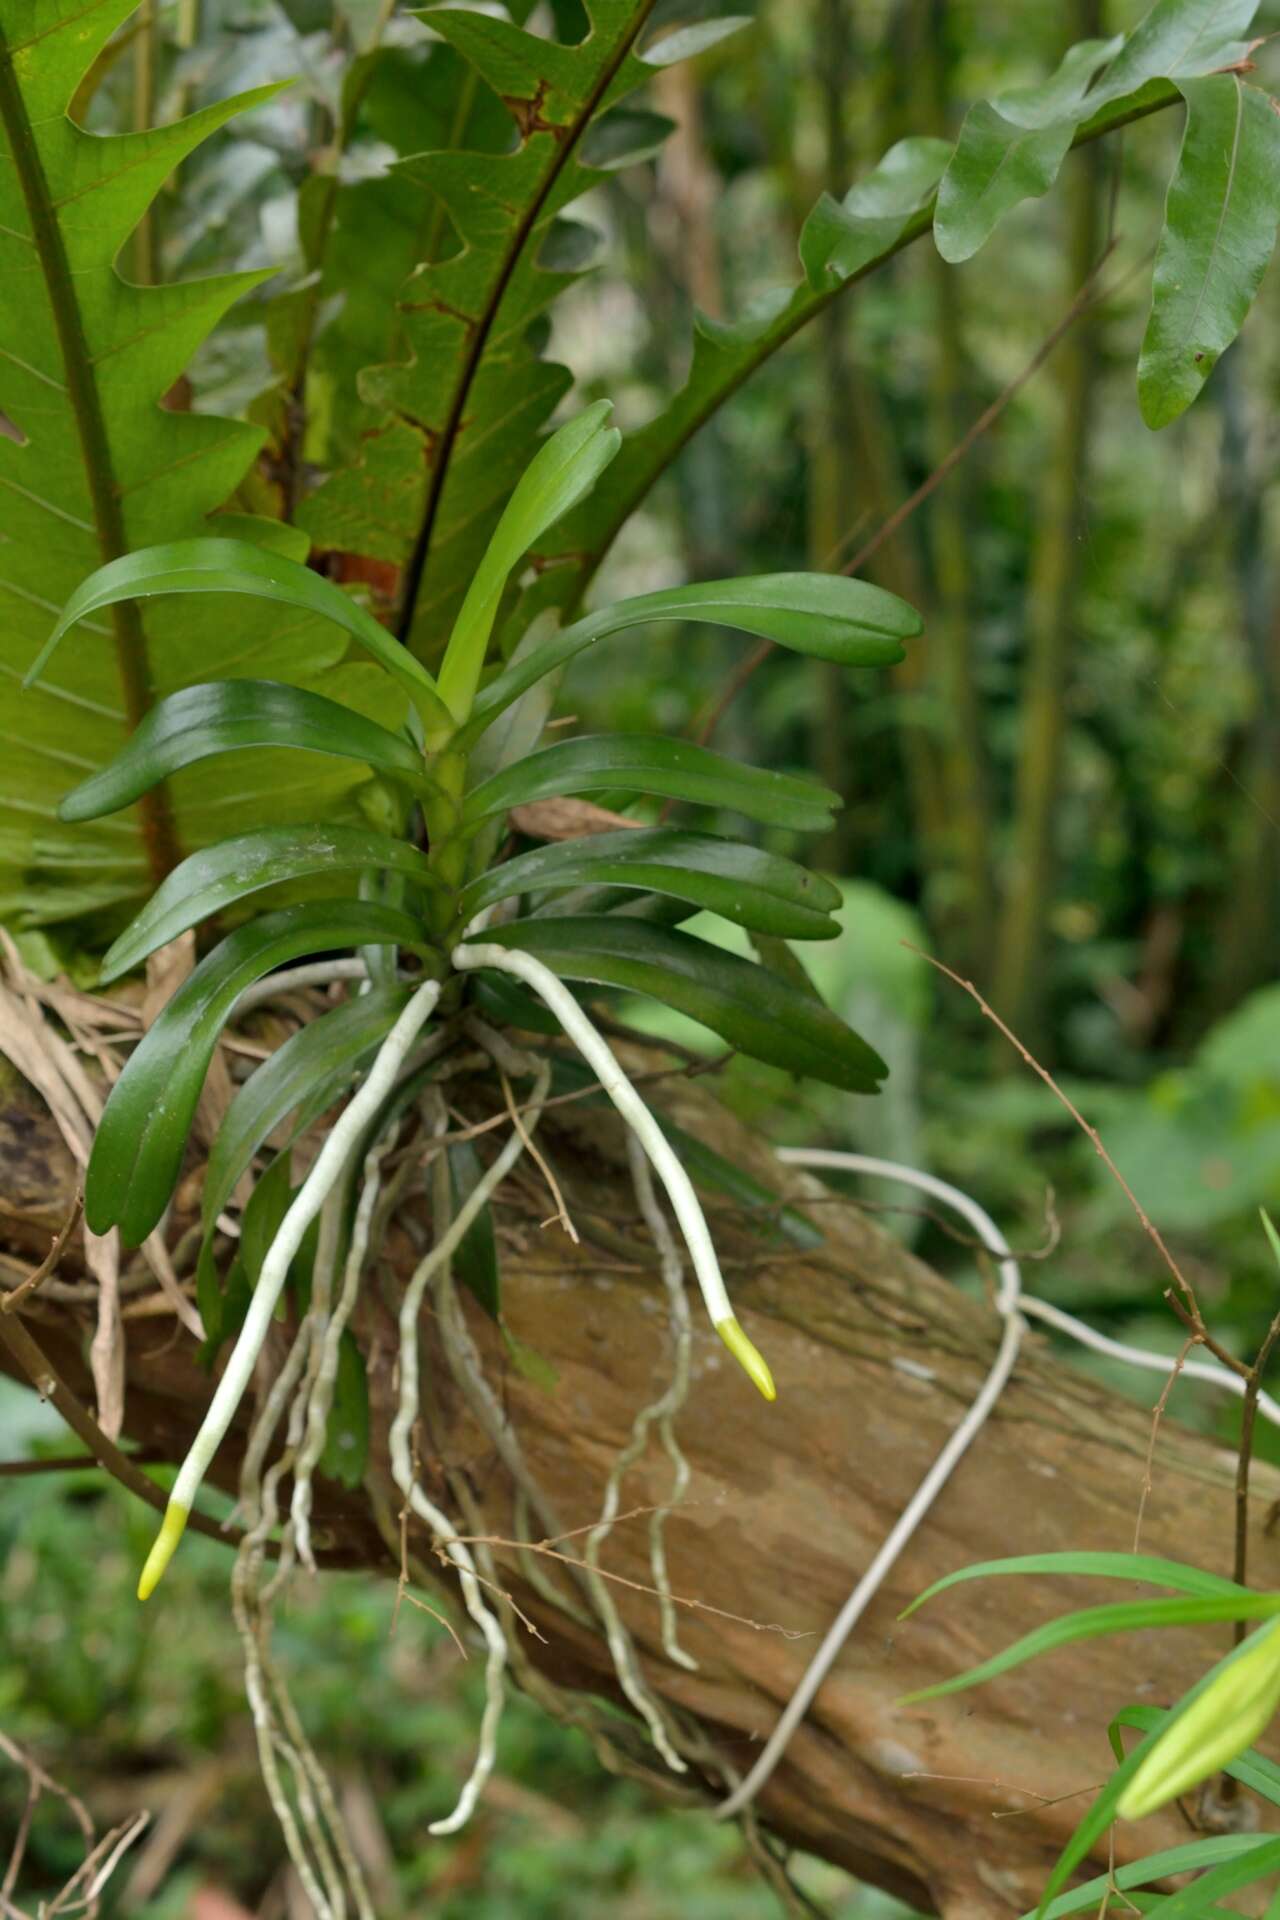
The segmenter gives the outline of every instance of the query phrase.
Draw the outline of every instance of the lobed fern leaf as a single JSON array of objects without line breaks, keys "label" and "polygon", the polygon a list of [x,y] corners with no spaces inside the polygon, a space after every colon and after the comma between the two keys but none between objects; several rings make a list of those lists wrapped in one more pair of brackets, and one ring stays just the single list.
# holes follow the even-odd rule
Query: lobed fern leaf
[{"label": "lobed fern leaf", "polygon": [[[117,911],[146,894],[183,853],[253,819],[253,796],[186,777],[117,819],[83,824],[58,822],[55,809],[68,784],[108,762],[157,698],[195,680],[249,672],[305,682],[339,665],[346,639],[314,620],[283,621],[264,612],[232,625],[208,609],[120,605],[79,633],[38,687],[20,696],[18,686],[71,592],[92,569],[132,549],[206,530],[206,518],[239,482],[263,438],[254,426],[161,405],[194,350],[236,299],[266,275],[243,272],[160,287],[130,285],[115,263],[158,190],[187,155],[232,116],[273,96],[272,86],[220,102],[172,126],[108,138],[88,133],[69,116],[79,83],[136,0],[34,0],[0,18],[0,277],[24,296],[0,302],[0,405],[8,428],[0,437],[0,678],[9,735],[0,775],[0,915],[17,924]],[[311,818],[352,784],[352,776],[299,777],[291,762],[259,762],[246,775],[255,790],[269,789],[277,818]],[[380,676],[344,666],[351,697],[387,716]],[[297,537],[278,530],[267,535],[297,550]]]},{"label": "lobed fern leaf", "polygon": [[443,208],[459,244],[456,253],[418,266],[401,292],[399,314],[406,352],[399,362],[366,369],[359,384],[363,400],[382,409],[382,425],[354,469],[332,475],[304,505],[297,518],[319,544],[386,560],[403,569],[401,632],[423,658],[436,658],[505,500],[527,462],[529,447],[572,382],[568,370],[542,359],[536,324],[581,271],[591,238],[579,224],[564,220],[564,209],[604,178],[618,156],[608,140],[586,141],[624,98],[653,76],[653,66],[636,48],[653,8],[649,0],[589,0],[590,33],[578,45],[564,46],[492,15],[463,8],[431,11],[423,18],[465,60],[487,94],[501,100],[519,138],[513,151],[439,150],[399,162],[394,177],[415,184],[426,202]]}]

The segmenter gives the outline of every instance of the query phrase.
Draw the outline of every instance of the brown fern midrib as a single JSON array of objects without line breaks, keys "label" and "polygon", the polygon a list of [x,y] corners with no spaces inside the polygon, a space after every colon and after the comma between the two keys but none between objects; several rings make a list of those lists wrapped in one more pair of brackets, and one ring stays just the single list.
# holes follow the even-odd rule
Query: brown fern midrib
[{"label": "brown fern midrib", "polygon": [[530,236],[561,172],[593,119],[597,107],[628,56],[657,0],[643,0],[630,26],[593,85],[574,122],[570,124],[541,185],[516,228],[475,329],[439,441],[418,536],[406,570],[398,636],[405,645],[409,642],[436,518],[466,402],[505,294]]},{"label": "brown fern midrib", "polygon": [[[105,564],[128,551],[124,519],[114,475],[109,442],[65,250],[44,171],[5,35],[0,27],[0,120],[4,123],[44,277],[66,376],[67,389],[82,451],[100,554]],[[125,717],[132,732],[155,702],[146,642],[136,603],[126,601],[111,609]],[[181,858],[168,793],[160,786],[139,801],[142,836],[151,873],[158,884]]]}]

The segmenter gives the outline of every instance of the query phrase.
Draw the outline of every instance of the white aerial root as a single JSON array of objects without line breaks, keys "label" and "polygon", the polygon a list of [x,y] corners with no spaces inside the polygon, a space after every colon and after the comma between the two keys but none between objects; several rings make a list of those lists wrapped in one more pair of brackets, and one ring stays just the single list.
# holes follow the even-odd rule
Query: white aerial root
[{"label": "white aerial root", "polygon": [[420,1262],[402,1296],[399,1318],[400,1398],[390,1438],[393,1477],[402,1494],[435,1535],[438,1546],[456,1570],[467,1610],[487,1644],[486,1698],[475,1763],[452,1814],[430,1825],[431,1834],[453,1833],[466,1824],[495,1763],[497,1730],[504,1699],[503,1677],[507,1658],[506,1640],[499,1621],[482,1596],[471,1551],[458,1539],[448,1516],[435,1506],[416,1482],[410,1443],[419,1408],[418,1318],[426,1286],[450,1258],[482,1209],[524,1152],[524,1142],[514,1129],[500,1153],[466,1198],[452,1222]]},{"label": "white aerial root", "polygon": [[[995,1305],[1006,1322],[1000,1348],[982,1388],[834,1621],[747,1778],[715,1809],[718,1820],[741,1813],[765,1785],[852,1631],[996,1403],[1010,1375],[1026,1328],[1025,1313],[1037,1317],[1085,1346],[1134,1365],[1166,1374],[1177,1372],[1241,1394],[1246,1383],[1224,1367],[1210,1362],[1183,1362],[1114,1341],[1061,1310],[1022,1292],[1020,1267],[990,1215],[966,1193],[937,1177],[891,1160],[833,1149],[781,1148],[777,1157],[786,1164],[867,1174],[907,1184],[938,1199],[962,1215],[997,1262],[1000,1282]],[[1257,1402],[1267,1418],[1280,1427],[1280,1405],[1263,1393]]]},{"label": "white aerial root", "polygon": [[[359,1920],[375,1920],[363,1873],[329,1781],[302,1724],[272,1650],[272,1600],[293,1563],[292,1526],[286,1524],[277,1572],[263,1585],[265,1545],[278,1520],[278,1485],[294,1464],[305,1429],[310,1396],[319,1367],[323,1325],[331,1293],[343,1204],[342,1186],[335,1186],[325,1205],[313,1275],[312,1304],[254,1422],[241,1472],[240,1501],[247,1525],[232,1575],[233,1610],[244,1653],[246,1687],[264,1781],[293,1860],[319,1920],[345,1920],[349,1890]],[[263,1463],[287,1404],[290,1417],[283,1450],[264,1476]],[[280,1773],[279,1760],[286,1760],[292,1775],[296,1810]]]},{"label": "white aerial root", "polygon": [[963,1215],[998,1262],[999,1287],[995,1304],[1005,1323],[999,1350],[981,1389],[838,1614],[750,1772],[714,1812],[717,1819],[732,1818],[754,1799],[771,1775],[853,1629],[985,1421],[1008,1381],[1027,1327],[1019,1309],[1021,1297],[1021,1271],[998,1228],[982,1208],[966,1194],[931,1175],[868,1156],[824,1149],[780,1149],[777,1156],[788,1164],[831,1168],[882,1175],[914,1186],[937,1197]]},{"label": "white aerial root", "polygon": [[418,1033],[434,1009],[440,993],[440,982],[428,981],[419,987],[384,1041],[367,1076],[329,1134],[301,1190],[290,1207],[265,1257],[244,1323],[202,1425],[176,1479],[159,1533],[144,1566],[137,1591],[144,1601],[155,1588],[182,1535],[198,1489],[246,1389],[291,1263],[307,1230],[339,1178],[356,1143],[386,1097]]},{"label": "white aerial root", "polygon": [[643,1218],[658,1250],[668,1299],[671,1338],[674,1351],[672,1376],[662,1396],[636,1414],[629,1443],[616,1458],[608,1482],[601,1521],[589,1537],[588,1555],[590,1559],[617,1514],[623,1478],[646,1447],[649,1427],[655,1423],[674,1471],[668,1505],[655,1507],[650,1517],[650,1557],[659,1606],[664,1651],[673,1663],[695,1672],[699,1664],[679,1644],[665,1549],[664,1524],[667,1511],[679,1505],[689,1484],[690,1468],[677,1440],[672,1422],[687,1398],[691,1352],[691,1324],[681,1256],[654,1193],[649,1165],[633,1133],[627,1139],[630,1172]]},{"label": "white aerial root", "polygon": [[529,954],[490,943],[470,941],[453,949],[453,964],[461,970],[491,969],[515,976],[531,987],[550,1009],[593,1070],[603,1089],[636,1136],[667,1191],[683,1234],[710,1318],[718,1334],[767,1400],[777,1396],[768,1366],[743,1331],[733,1312],[700,1202],[680,1161],[610,1049],[568,989],[545,964]]},{"label": "white aerial root", "polygon": [[298,1558],[309,1571],[316,1572],[310,1532],[314,1472],[324,1452],[337,1375],[342,1336],[356,1301],[370,1242],[371,1225],[381,1189],[381,1163],[391,1145],[400,1124],[399,1116],[379,1135],[365,1156],[361,1189],[338,1302],[326,1319],[319,1319],[319,1304],[313,1298],[313,1312],[317,1317],[313,1339],[318,1348],[307,1400],[304,1435],[295,1465],[291,1512],[293,1542]]},{"label": "white aerial root", "polygon": [[[293,1398],[286,1450],[263,1479],[261,1464],[285,1403],[300,1378],[312,1344],[309,1319],[300,1330],[255,1424],[252,1451],[242,1467],[241,1500],[248,1526],[237,1552],[231,1583],[233,1615],[243,1649],[246,1695],[252,1717],[262,1777],[292,1860],[319,1920],[341,1920],[347,1911],[336,1864],[317,1812],[309,1778],[297,1749],[282,1736],[271,1696],[284,1693],[282,1679],[272,1671],[268,1642],[271,1624],[260,1591],[265,1542],[277,1519],[276,1484],[292,1459],[292,1449],[301,1430],[302,1395]],[[297,1813],[281,1776],[278,1761],[285,1757],[293,1774],[297,1799]]]},{"label": "white aerial root", "polygon": [[[550,1536],[562,1535],[560,1523],[528,1467],[516,1434],[484,1376],[481,1360],[467,1327],[446,1263],[439,1268],[434,1288],[438,1325],[446,1358],[475,1416],[497,1450],[518,1491],[535,1509]],[[589,1541],[582,1562],[566,1552],[566,1564],[585,1586],[604,1631],[622,1689],[648,1727],[658,1752],[674,1771],[686,1770],[672,1743],[659,1702],[642,1675],[630,1635],[594,1562],[599,1540],[608,1530],[617,1511],[617,1478],[611,1482],[605,1519]],[[551,1070],[548,1062],[527,1061],[509,1050],[508,1065],[517,1071],[530,1067],[536,1076],[527,1121],[516,1126],[520,1144],[528,1151],[550,1083]],[[550,1597],[558,1608],[582,1616],[553,1590]],[[643,1429],[639,1445],[622,1460],[622,1472],[643,1446]],[[681,1299],[687,1326],[688,1312],[681,1284]]]}]

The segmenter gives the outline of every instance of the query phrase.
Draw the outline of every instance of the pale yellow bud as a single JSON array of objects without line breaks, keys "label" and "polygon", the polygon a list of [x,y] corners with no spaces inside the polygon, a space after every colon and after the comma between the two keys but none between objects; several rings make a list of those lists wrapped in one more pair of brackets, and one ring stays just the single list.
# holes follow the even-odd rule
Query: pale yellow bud
[{"label": "pale yellow bud", "polygon": [[766,1400],[773,1401],[776,1397],[776,1389],[769,1367],[734,1316],[715,1322],[716,1330],[727,1347]]},{"label": "pale yellow bud", "polygon": [[1236,1759],[1260,1737],[1280,1705],[1280,1624],[1278,1620],[1244,1653],[1224,1668],[1196,1699],[1166,1727],[1132,1777],[1118,1803],[1118,1816],[1128,1820],[1141,1819],[1198,1785]]}]

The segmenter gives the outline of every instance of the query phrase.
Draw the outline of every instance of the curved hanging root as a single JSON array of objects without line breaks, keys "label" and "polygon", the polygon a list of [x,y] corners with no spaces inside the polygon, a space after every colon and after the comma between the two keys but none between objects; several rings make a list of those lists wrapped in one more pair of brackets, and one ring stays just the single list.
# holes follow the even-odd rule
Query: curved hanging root
[{"label": "curved hanging root", "polygon": [[524,1487],[518,1484],[515,1490],[513,1531],[521,1574],[527,1585],[542,1598],[548,1606],[565,1614],[590,1632],[597,1624],[586,1608],[581,1606],[550,1579],[536,1554],[529,1551],[532,1534],[530,1523],[530,1498]]},{"label": "curved hanging root", "polygon": [[[259,1587],[264,1544],[276,1521],[275,1485],[290,1456],[288,1449],[264,1480],[253,1469],[242,1472],[241,1494],[248,1526],[237,1553],[231,1580],[233,1615],[244,1654],[245,1688],[255,1733],[261,1774],[290,1856],[308,1897],[320,1920],[334,1920],[346,1910],[333,1858],[320,1824],[299,1755],[283,1738],[277,1726],[268,1677],[269,1656],[265,1644],[269,1630],[260,1601]],[[275,1387],[296,1387],[311,1345],[310,1327],[304,1322]],[[286,1395],[273,1390],[254,1428],[275,1430]],[[298,1804],[297,1814],[279,1769],[279,1758],[285,1758],[293,1773]],[[291,1438],[300,1430],[301,1398],[294,1398],[291,1416]],[[264,1432],[257,1454],[264,1454],[270,1438],[270,1432]]]},{"label": "curved hanging root", "polygon": [[[304,1437],[295,1462],[291,1514],[293,1540],[298,1558],[309,1571],[316,1572],[310,1529],[314,1471],[324,1451],[338,1368],[341,1339],[356,1300],[370,1242],[371,1225],[381,1189],[381,1163],[391,1145],[399,1126],[399,1119],[381,1133],[365,1156],[360,1194],[339,1297],[333,1311],[321,1324],[314,1372],[307,1397]],[[319,1316],[320,1304],[313,1299],[313,1309]]]},{"label": "curved hanging root", "polygon": [[1021,1271],[1002,1234],[984,1210],[968,1195],[933,1176],[868,1156],[831,1150],[782,1149],[778,1157],[788,1164],[831,1167],[886,1176],[910,1184],[944,1201],[963,1216],[998,1263],[999,1283],[996,1306],[1004,1318],[1004,1331],[996,1359],[968,1411],[946,1443],[832,1625],[762,1751],[748,1775],[716,1809],[716,1819],[732,1818],[751,1802],[766,1783],[852,1631],[993,1408],[1012,1371],[1027,1326],[1020,1311]]},{"label": "curved hanging root", "polygon": [[157,1585],[183,1533],[197,1491],[243,1395],[291,1263],[306,1232],[339,1177],[360,1134],[377,1113],[417,1035],[435,1007],[440,991],[440,982],[429,981],[420,986],[383,1043],[368,1074],[328,1136],[304,1184],[289,1209],[264,1260],[245,1321],[203,1423],[175,1481],[162,1525],[139,1580],[138,1597],[145,1601]]},{"label": "curved hanging root", "polygon": [[[293,1463],[306,1426],[309,1394],[318,1370],[323,1315],[331,1292],[342,1201],[340,1188],[330,1196],[323,1218],[313,1281],[313,1301],[284,1364],[271,1387],[254,1422],[241,1473],[240,1499],[247,1526],[232,1575],[233,1610],[244,1653],[246,1687],[264,1780],[291,1857],[320,1920],[345,1920],[349,1889],[359,1920],[376,1920],[363,1875],[327,1777],[306,1734],[271,1649],[271,1600],[284,1575],[279,1571],[264,1587],[265,1543],[278,1521],[278,1485]],[[287,1403],[289,1423],[283,1451],[264,1476],[261,1468]],[[286,1527],[280,1568],[292,1565],[291,1527]],[[292,1774],[296,1810],[278,1767],[285,1759]]]},{"label": "curved hanging root", "polygon": [[611,1050],[567,988],[545,964],[528,954],[489,943],[470,941],[453,949],[453,964],[461,970],[491,969],[515,976],[531,987],[550,1009],[598,1077],[601,1086],[636,1136],[666,1189],[688,1248],[710,1318],[722,1340],[766,1399],[773,1400],[777,1394],[769,1368],[734,1317],[700,1202],[684,1169],[655,1120],[635,1090]]},{"label": "curved hanging root", "polygon": [[[674,1745],[659,1701],[642,1674],[633,1642],[609,1590],[596,1569],[599,1546],[616,1517],[621,1478],[643,1449],[649,1425],[654,1416],[670,1412],[682,1400],[688,1377],[689,1318],[678,1254],[659,1214],[660,1223],[675,1261],[675,1283],[684,1325],[683,1368],[676,1399],[670,1393],[638,1419],[631,1442],[611,1473],[601,1525],[588,1536],[582,1563],[569,1562],[585,1586],[605,1634],[623,1692],[647,1726],[656,1748],[672,1771],[687,1770]],[[550,1536],[562,1533],[558,1520],[526,1464],[519,1442],[484,1376],[479,1355],[467,1329],[446,1265],[441,1269],[436,1288],[438,1322],[446,1356],[473,1412],[497,1449],[519,1492],[533,1505]],[[531,1140],[550,1082],[550,1066],[519,1054],[501,1039],[505,1067],[515,1071],[532,1070],[536,1076],[528,1123],[515,1122],[522,1145],[537,1156]],[[655,1579],[668,1614],[672,1612],[659,1520],[654,1566]],[[648,1164],[637,1143],[635,1155],[647,1181]],[[677,1649],[679,1661],[689,1665],[688,1657]]]},{"label": "curved hanging root", "polygon": [[[672,1378],[663,1396],[636,1415],[629,1446],[616,1458],[606,1493],[605,1507],[609,1522],[616,1515],[622,1480],[631,1463],[644,1449],[650,1424],[655,1422],[674,1471],[668,1507],[678,1507],[687,1489],[691,1471],[674,1433],[673,1420],[684,1404],[688,1391],[691,1349],[691,1326],[681,1256],[654,1193],[649,1165],[633,1133],[627,1141],[631,1176],[641,1212],[658,1249],[668,1298],[674,1359]],[[667,1508],[657,1507],[650,1516],[650,1553],[655,1587],[658,1593],[663,1647],[668,1659],[690,1671],[698,1671],[698,1662],[679,1645],[665,1550],[664,1525]]]},{"label": "curved hanging root", "polygon": [[487,1643],[486,1700],[475,1763],[452,1814],[430,1826],[432,1834],[455,1832],[467,1822],[496,1758],[496,1735],[504,1698],[503,1677],[506,1661],[506,1641],[499,1622],[483,1598],[470,1551],[456,1536],[448,1517],[431,1502],[416,1481],[411,1454],[411,1436],[418,1416],[419,1394],[418,1317],[427,1284],[450,1259],[475,1218],[525,1150],[519,1133],[513,1132],[496,1159],[469,1194],[453,1221],[418,1265],[402,1297],[399,1319],[400,1351],[400,1398],[389,1441],[393,1476],[402,1495],[433,1532],[440,1548],[457,1571],[466,1609]]}]

